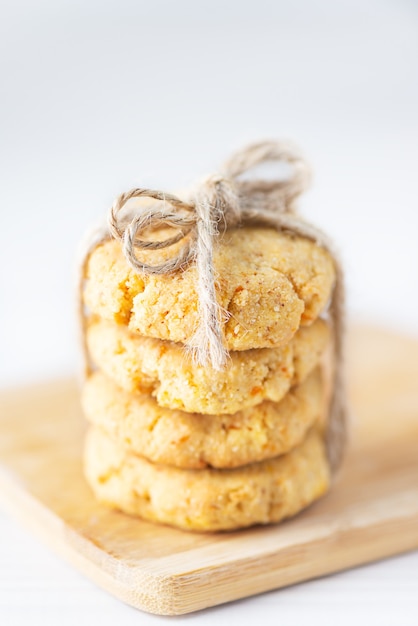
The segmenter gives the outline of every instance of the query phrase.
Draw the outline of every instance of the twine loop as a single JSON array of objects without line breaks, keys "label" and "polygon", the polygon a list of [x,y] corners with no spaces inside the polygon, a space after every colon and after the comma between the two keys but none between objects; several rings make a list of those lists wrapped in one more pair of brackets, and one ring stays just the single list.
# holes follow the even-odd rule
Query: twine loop
[{"label": "twine loop", "polygon": [[[119,196],[115,201],[109,213],[108,220],[109,231],[114,238],[121,240],[125,257],[134,270],[148,274],[167,274],[183,267],[192,261],[196,262],[199,324],[188,347],[198,364],[205,365],[209,363],[216,369],[220,369],[225,365],[228,355],[222,332],[222,312],[217,302],[215,286],[216,279],[213,267],[213,241],[221,229],[226,230],[243,223],[256,222],[277,226],[277,216],[292,213],[294,200],[307,188],[310,178],[310,172],[306,162],[292,146],[274,142],[263,142],[254,144],[232,156],[224,165],[219,174],[212,175],[202,181],[189,201],[184,201],[172,194],[145,188],[136,188]],[[241,177],[255,167],[270,161],[277,161],[291,165],[292,175],[286,178],[245,180]],[[132,218],[124,216],[123,209],[130,199],[143,197],[161,201],[162,206],[154,202],[149,207],[136,209]],[[150,264],[141,260],[137,252],[168,249],[166,260],[162,263]],[[151,231],[157,232],[160,227],[173,229],[173,235],[167,238],[150,241],[145,235]]]},{"label": "twine loop", "polygon": [[[111,236],[121,241],[125,257],[133,270],[147,274],[166,274],[182,268],[192,261],[196,264],[198,308],[198,325],[188,347],[197,363],[219,369],[224,367],[228,358],[222,327],[225,315],[216,298],[216,278],[213,260],[213,243],[219,233],[242,224],[262,224],[312,240],[329,251],[335,263],[336,279],[328,313],[333,326],[333,350],[334,354],[333,385],[326,438],[328,457],[333,473],[339,467],[345,446],[347,413],[343,371],[344,303],[343,270],[331,241],[323,232],[299,216],[294,210],[295,200],[310,184],[310,168],[295,148],[282,142],[266,141],[251,145],[233,155],[216,174],[208,177],[201,182],[187,201],[169,193],[138,187],[118,196],[109,213],[107,227],[94,230],[84,244],[80,267],[78,289],[78,305],[87,376],[92,370],[86,342],[86,315],[82,295],[88,258],[94,248]],[[244,177],[256,167],[269,161],[280,162],[290,166],[291,174],[283,178],[276,177],[271,180]],[[146,263],[140,257],[140,251],[163,250],[167,251],[164,262]],[[149,206],[140,207],[129,213],[123,211],[130,199],[143,197],[154,200]],[[158,238],[160,227],[173,231],[171,235],[162,239]],[[149,232],[154,230],[154,238],[149,238]]]}]

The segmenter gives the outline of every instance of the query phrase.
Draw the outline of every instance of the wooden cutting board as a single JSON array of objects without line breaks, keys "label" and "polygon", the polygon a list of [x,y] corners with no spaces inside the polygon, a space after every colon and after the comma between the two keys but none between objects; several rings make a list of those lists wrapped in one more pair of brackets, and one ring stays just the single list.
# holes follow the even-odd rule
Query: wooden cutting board
[{"label": "wooden cutting board", "polygon": [[151,524],[108,510],[96,503],[82,477],[81,454],[84,425],[79,406],[75,381],[59,381],[0,393],[0,499],[5,507],[86,575],[125,602],[149,612],[169,615],[182,614],[323,575],[418,547],[418,341],[370,328],[357,328],[349,336],[349,370],[353,420],[351,445],[343,470],[331,493],[304,513],[284,524],[219,535],[193,534]]}]

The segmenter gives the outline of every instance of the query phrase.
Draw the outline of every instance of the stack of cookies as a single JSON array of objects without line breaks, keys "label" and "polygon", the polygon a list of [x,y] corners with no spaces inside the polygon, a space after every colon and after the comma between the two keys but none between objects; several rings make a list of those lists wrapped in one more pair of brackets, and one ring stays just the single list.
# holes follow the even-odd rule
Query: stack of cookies
[{"label": "stack of cookies", "polygon": [[89,312],[86,334],[88,351],[95,368],[84,384],[82,401],[85,414],[91,424],[86,443],[84,472],[98,500],[140,517],[188,529],[204,531],[225,530],[275,522],[299,512],[327,491],[330,473],[323,438],[326,407],[321,361],[330,341],[330,328],[323,317],[335,283],[335,266],[330,254],[312,241],[270,228],[249,226],[232,229],[216,240],[214,251],[217,297],[225,313],[223,324],[224,342],[231,354],[224,371],[195,365],[183,347],[191,341],[198,322],[195,264],[166,275],[136,273],[125,260],[119,240],[107,240],[91,251],[86,268],[84,302]]}]

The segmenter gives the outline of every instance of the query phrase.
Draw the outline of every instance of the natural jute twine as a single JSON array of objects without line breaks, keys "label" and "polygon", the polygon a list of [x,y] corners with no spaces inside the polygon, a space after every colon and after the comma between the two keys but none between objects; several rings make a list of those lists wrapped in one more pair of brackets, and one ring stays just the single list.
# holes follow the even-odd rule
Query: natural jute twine
[{"label": "natural jute twine", "polygon": [[[334,260],[336,271],[336,282],[329,308],[334,333],[333,348],[334,353],[333,386],[327,430],[327,449],[331,468],[334,472],[340,464],[346,437],[346,400],[343,379],[343,324],[344,292],[342,267],[329,239],[324,233],[297,215],[294,206],[296,198],[309,186],[311,170],[296,149],[282,142],[267,141],[253,144],[234,154],[224,165],[219,174],[210,176],[201,182],[187,201],[171,194],[149,189],[136,188],[120,195],[110,209],[107,226],[96,229],[84,246],[82,255],[79,290],[79,308],[84,354],[89,374],[91,366],[85,339],[86,314],[82,301],[82,294],[86,265],[90,252],[99,244],[113,237],[120,240],[128,264],[139,273],[152,274],[166,274],[180,270],[193,261],[196,265],[199,324],[191,341],[186,347],[199,365],[209,365],[220,370],[227,364],[228,354],[221,326],[226,314],[216,300],[216,280],[213,264],[213,245],[220,232],[243,224],[265,225],[309,239],[328,250]],[[242,175],[259,165],[270,161],[276,161],[290,165],[292,174],[284,180],[243,179]],[[173,253],[163,264],[144,264],[137,255],[138,251],[167,249],[175,245]],[[159,241],[144,240],[145,233],[161,227],[173,229],[173,237]],[[137,208],[126,218],[122,211],[128,201],[134,198],[153,198],[149,206]]]}]

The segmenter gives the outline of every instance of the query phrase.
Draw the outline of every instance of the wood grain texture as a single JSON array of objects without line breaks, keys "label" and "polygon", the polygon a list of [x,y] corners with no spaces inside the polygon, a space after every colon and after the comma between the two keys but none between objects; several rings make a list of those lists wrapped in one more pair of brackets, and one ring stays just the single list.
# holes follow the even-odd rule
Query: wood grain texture
[{"label": "wood grain texture", "polygon": [[98,584],[129,604],[150,612],[169,615],[182,614],[323,575],[418,547],[418,341],[369,328],[357,328],[349,337],[349,372],[353,419],[350,449],[343,469],[329,495],[296,518],[280,525],[217,535],[193,534],[144,522],[107,509],[96,503],[83,479],[81,469],[81,444],[85,426],[81,416],[76,385],[73,381],[54,382],[2,392],[0,396],[0,498],[3,504],[62,555]]}]

